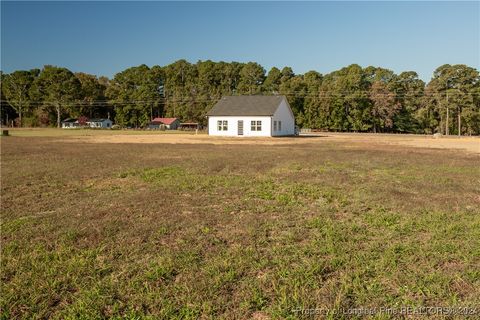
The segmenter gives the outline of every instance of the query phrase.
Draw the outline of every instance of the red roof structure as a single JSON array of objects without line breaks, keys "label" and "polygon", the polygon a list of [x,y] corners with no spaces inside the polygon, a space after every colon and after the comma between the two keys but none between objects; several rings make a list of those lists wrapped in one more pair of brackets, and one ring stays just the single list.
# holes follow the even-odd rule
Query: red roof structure
[{"label": "red roof structure", "polygon": [[169,125],[173,123],[173,122],[177,120],[177,118],[155,118],[152,121],[152,122],[156,123],[154,122],[161,123],[167,125]]}]

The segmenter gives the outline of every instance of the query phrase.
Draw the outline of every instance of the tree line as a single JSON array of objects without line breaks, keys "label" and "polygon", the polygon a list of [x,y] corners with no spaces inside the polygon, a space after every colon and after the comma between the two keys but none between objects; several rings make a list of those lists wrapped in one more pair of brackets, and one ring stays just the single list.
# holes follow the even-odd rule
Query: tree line
[{"label": "tree line", "polygon": [[480,135],[480,71],[465,65],[442,65],[434,71],[431,81],[425,84],[413,70],[396,74],[388,69],[370,66],[365,68],[355,64],[324,75],[314,71],[296,75],[290,67],[279,68],[273,67],[268,72],[258,63],[198,61],[195,65],[185,60],[179,60],[169,65],[148,67],[144,65],[129,68],[116,74],[112,79],[83,73],[74,73],[66,68],[51,66],[37,69],[1,74],[2,123],[10,116],[17,126],[59,126],[62,119],[69,117],[108,117],[121,127],[144,127],[156,116],[177,117],[184,121],[206,123],[205,113],[224,95],[286,95],[300,127],[336,131],[375,132],[435,133],[471,135]]}]

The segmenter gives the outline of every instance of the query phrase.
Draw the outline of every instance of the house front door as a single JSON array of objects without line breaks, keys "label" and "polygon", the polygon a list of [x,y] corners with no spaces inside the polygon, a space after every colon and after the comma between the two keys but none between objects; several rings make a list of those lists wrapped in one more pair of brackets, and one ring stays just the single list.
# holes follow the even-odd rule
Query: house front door
[{"label": "house front door", "polygon": [[239,137],[241,135],[243,135],[243,120],[238,120],[238,133]]}]

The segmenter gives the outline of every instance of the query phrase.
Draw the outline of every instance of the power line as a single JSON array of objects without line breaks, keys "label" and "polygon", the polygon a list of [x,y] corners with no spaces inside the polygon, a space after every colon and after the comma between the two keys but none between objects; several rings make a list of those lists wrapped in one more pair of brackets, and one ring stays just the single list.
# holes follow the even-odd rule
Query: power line
[{"label": "power line", "polygon": [[[147,104],[162,103],[166,104],[171,103],[185,103],[208,102],[216,102],[221,98],[199,98],[194,96],[177,98],[169,98],[168,96],[164,98],[149,100],[126,100],[122,101],[114,100],[106,100],[78,101],[64,102],[57,100],[53,101],[45,100],[29,100],[25,101],[2,99],[1,103],[18,103],[18,102],[36,105],[60,104],[71,106],[101,106],[110,105],[117,106],[135,104]],[[329,98],[350,97],[353,95],[360,95],[357,97],[363,99],[378,96],[391,96],[394,98],[413,98],[426,97],[431,96],[424,93],[397,93],[393,92],[379,93],[372,94],[371,92],[362,90],[363,91],[355,91],[306,93],[297,91],[282,92],[277,95],[292,96],[306,98],[329,99]],[[461,96],[470,95],[480,95],[480,92],[461,92]],[[442,93],[432,95],[433,98],[443,94],[443,91]]]}]

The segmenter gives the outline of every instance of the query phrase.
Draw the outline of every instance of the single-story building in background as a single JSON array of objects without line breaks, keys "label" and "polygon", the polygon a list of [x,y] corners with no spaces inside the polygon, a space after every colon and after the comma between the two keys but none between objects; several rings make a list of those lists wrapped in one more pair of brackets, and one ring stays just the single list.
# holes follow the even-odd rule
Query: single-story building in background
[{"label": "single-story building in background", "polygon": [[79,128],[80,126],[80,125],[77,119],[71,118],[67,118],[61,122],[61,127],[64,128]]},{"label": "single-story building in background", "polygon": [[295,134],[295,119],[292,111],[285,96],[262,96],[230,96],[222,97],[207,114],[208,120],[208,131],[209,135],[222,136],[286,136]]},{"label": "single-story building in background", "polygon": [[86,127],[97,128],[111,128],[113,123],[110,119],[102,119],[104,118],[97,119],[83,120],[81,121],[86,121],[81,124],[79,123],[78,119],[70,118],[64,119],[61,123],[62,128],[82,128]]},{"label": "single-story building in background", "polygon": [[199,123],[195,122],[182,122],[184,123],[180,123],[179,129],[182,130],[189,131],[198,130],[202,128],[202,127]]},{"label": "single-story building in background", "polygon": [[92,128],[111,128],[113,123],[110,119],[98,118],[100,119],[91,119],[86,122],[87,126],[89,126]]},{"label": "single-story building in background", "polygon": [[154,118],[149,124],[148,128],[151,129],[161,129],[163,125],[164,129],[172,130],[176,130],[180,125],[180,121],[176,118]]}]

